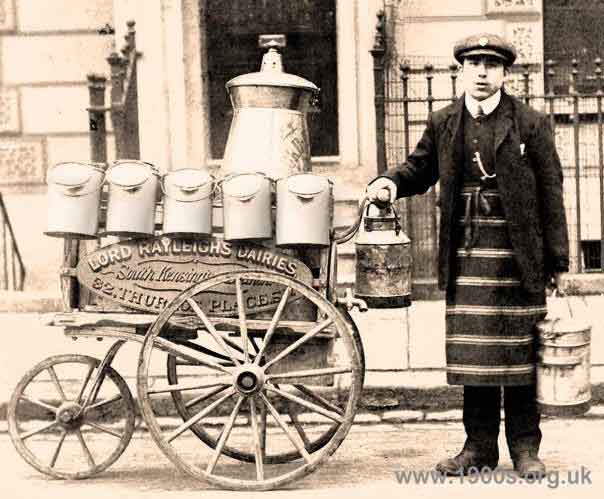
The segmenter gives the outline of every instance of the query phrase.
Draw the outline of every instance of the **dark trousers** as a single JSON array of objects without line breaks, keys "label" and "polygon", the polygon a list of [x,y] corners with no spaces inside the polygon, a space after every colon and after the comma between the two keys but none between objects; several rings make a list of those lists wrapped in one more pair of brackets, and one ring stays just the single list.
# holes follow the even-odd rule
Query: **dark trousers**
[{"label": "dark trousers", "polygon": [[[500,424],[501,398],[501,386],[472,386],[464,385],[463,421],[467,437],[466,446],[480,451],[491,452],[496,450]],[[540,415],[537,409],[535,385],[504,386],[505,434],[511,458],[515,462],[518,451],[527,450],[536,455],[538,451],[542,435],[539,427]]]}]

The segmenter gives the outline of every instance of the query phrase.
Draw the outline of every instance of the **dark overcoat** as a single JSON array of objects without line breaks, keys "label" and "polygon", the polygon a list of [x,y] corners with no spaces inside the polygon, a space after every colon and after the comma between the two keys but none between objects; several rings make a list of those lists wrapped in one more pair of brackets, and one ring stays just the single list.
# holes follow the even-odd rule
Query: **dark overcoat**
[{"label": "dark overcoat", "polygon": [[[554,273],[568,270],[568,233],[563,201],[562,170],[548,118],[503,91],[494,135],[495,165],[498,186],[513,248],[524,288],[531,292],[543,292],[548,278]],[[431,114],[421,139],[404,164],[386,171],[383,176],[390,178],[397,184],[397,198],[424,193],[440,179],[439,205],[441,210],[439,241],[439,288],[446,289],[455,252],[452,243],[453,216],[461,187],[464,161],[464,143],[463,118],[465,105],[463,96],[454,103]]]}]

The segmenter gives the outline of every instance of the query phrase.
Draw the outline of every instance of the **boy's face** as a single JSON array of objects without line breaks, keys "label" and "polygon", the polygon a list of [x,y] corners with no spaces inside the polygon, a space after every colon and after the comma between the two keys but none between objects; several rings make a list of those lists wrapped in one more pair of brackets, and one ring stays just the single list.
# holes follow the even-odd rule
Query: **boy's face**
[{"label": "boy's face", "polygon": [[489,97],[498,91],[502,86],[508,69],[504,65],[502,60],[493,56],[478,55],[464,58],[463,63],[463,85],[465,92],[477,100],[481,101]]}]

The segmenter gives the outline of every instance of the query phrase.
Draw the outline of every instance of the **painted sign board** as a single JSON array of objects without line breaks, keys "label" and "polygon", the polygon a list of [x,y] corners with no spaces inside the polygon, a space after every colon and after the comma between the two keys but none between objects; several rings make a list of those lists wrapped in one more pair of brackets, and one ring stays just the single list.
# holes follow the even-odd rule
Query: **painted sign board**
[{"label": "painted sign board", "polygon": [[[130,239],[103,247],[82,257],[77,267],[77,276],[80,283],[95,293],[127,307],[148,312],[159,313],[181,292],[220,273],[239,270],[267,270],[291,277],[310,285],[312,281],[311,271],[303,262],[289,255],[258,244],[228,242],[220,238],[196,239],[160,238]],[[277,308],[285,287],[277,284],[242,279],[242,293],[247,314]],[[237,301],[234,279],[197,295],[195,299],[207,315],[237,316]],[[181,312],[192,312],[186,302],[182,307]],[[290,301],[300,297],[292,294]]]}]

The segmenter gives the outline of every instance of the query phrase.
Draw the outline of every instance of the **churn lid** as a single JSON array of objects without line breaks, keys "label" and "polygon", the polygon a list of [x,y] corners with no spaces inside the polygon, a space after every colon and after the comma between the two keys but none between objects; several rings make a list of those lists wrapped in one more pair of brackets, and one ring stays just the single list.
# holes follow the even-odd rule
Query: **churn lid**
[{"label": "churn lid", "polygon": [[313,197],[329,188],[329,179],[318,175],[310,174],[300,174],[291,176],[287,180],[287,186],[289,191],[301,197]]},{"label": "churn lid", "polygon": [[164,182],[166,182],[185,191],[188,190],[195,190],[211,181],[212,177],[207,171],[194,168],[184,168],[167,173],[164,177]]},{"label": "churn lid", "polygon": [[113,184],[123,187],[134,187],[139,186],[149,179],[150,175],[158,175],[157,169],[152,165],[148,163],[137,161],[121,161],[113,164],[108,170],[106,176],[107,181]]},{"label": "churn lid", "polygon": [[80,186],[88,182],[94,173],[98,173],[101,170],[93,165],[73,162],[74,163],[60,163],[56,165],[48,171],[47,180],[47,184],[54,184],[69,187],[75,187]]},{"label": "churn lid", "polygon": [[238,198],[242,200],[250,199],[259,192],[262,186],[262,183],[266,178],[262,173],[243,173],[233,175],[224,179],[222,188],[223,193],[231,197]]},{"label": "churn lid", "polygon": [[282,62],[281,54],[274,48],[270,48],[263,56],[261,68],[260,72],[254,72],[241,75],[230,80],[225,84],[228,91],[231,87],[244,86],[263,86],[299,88],[315,92],[319,91],[318,87],[313,83],[299,76],[284,72]]}]

